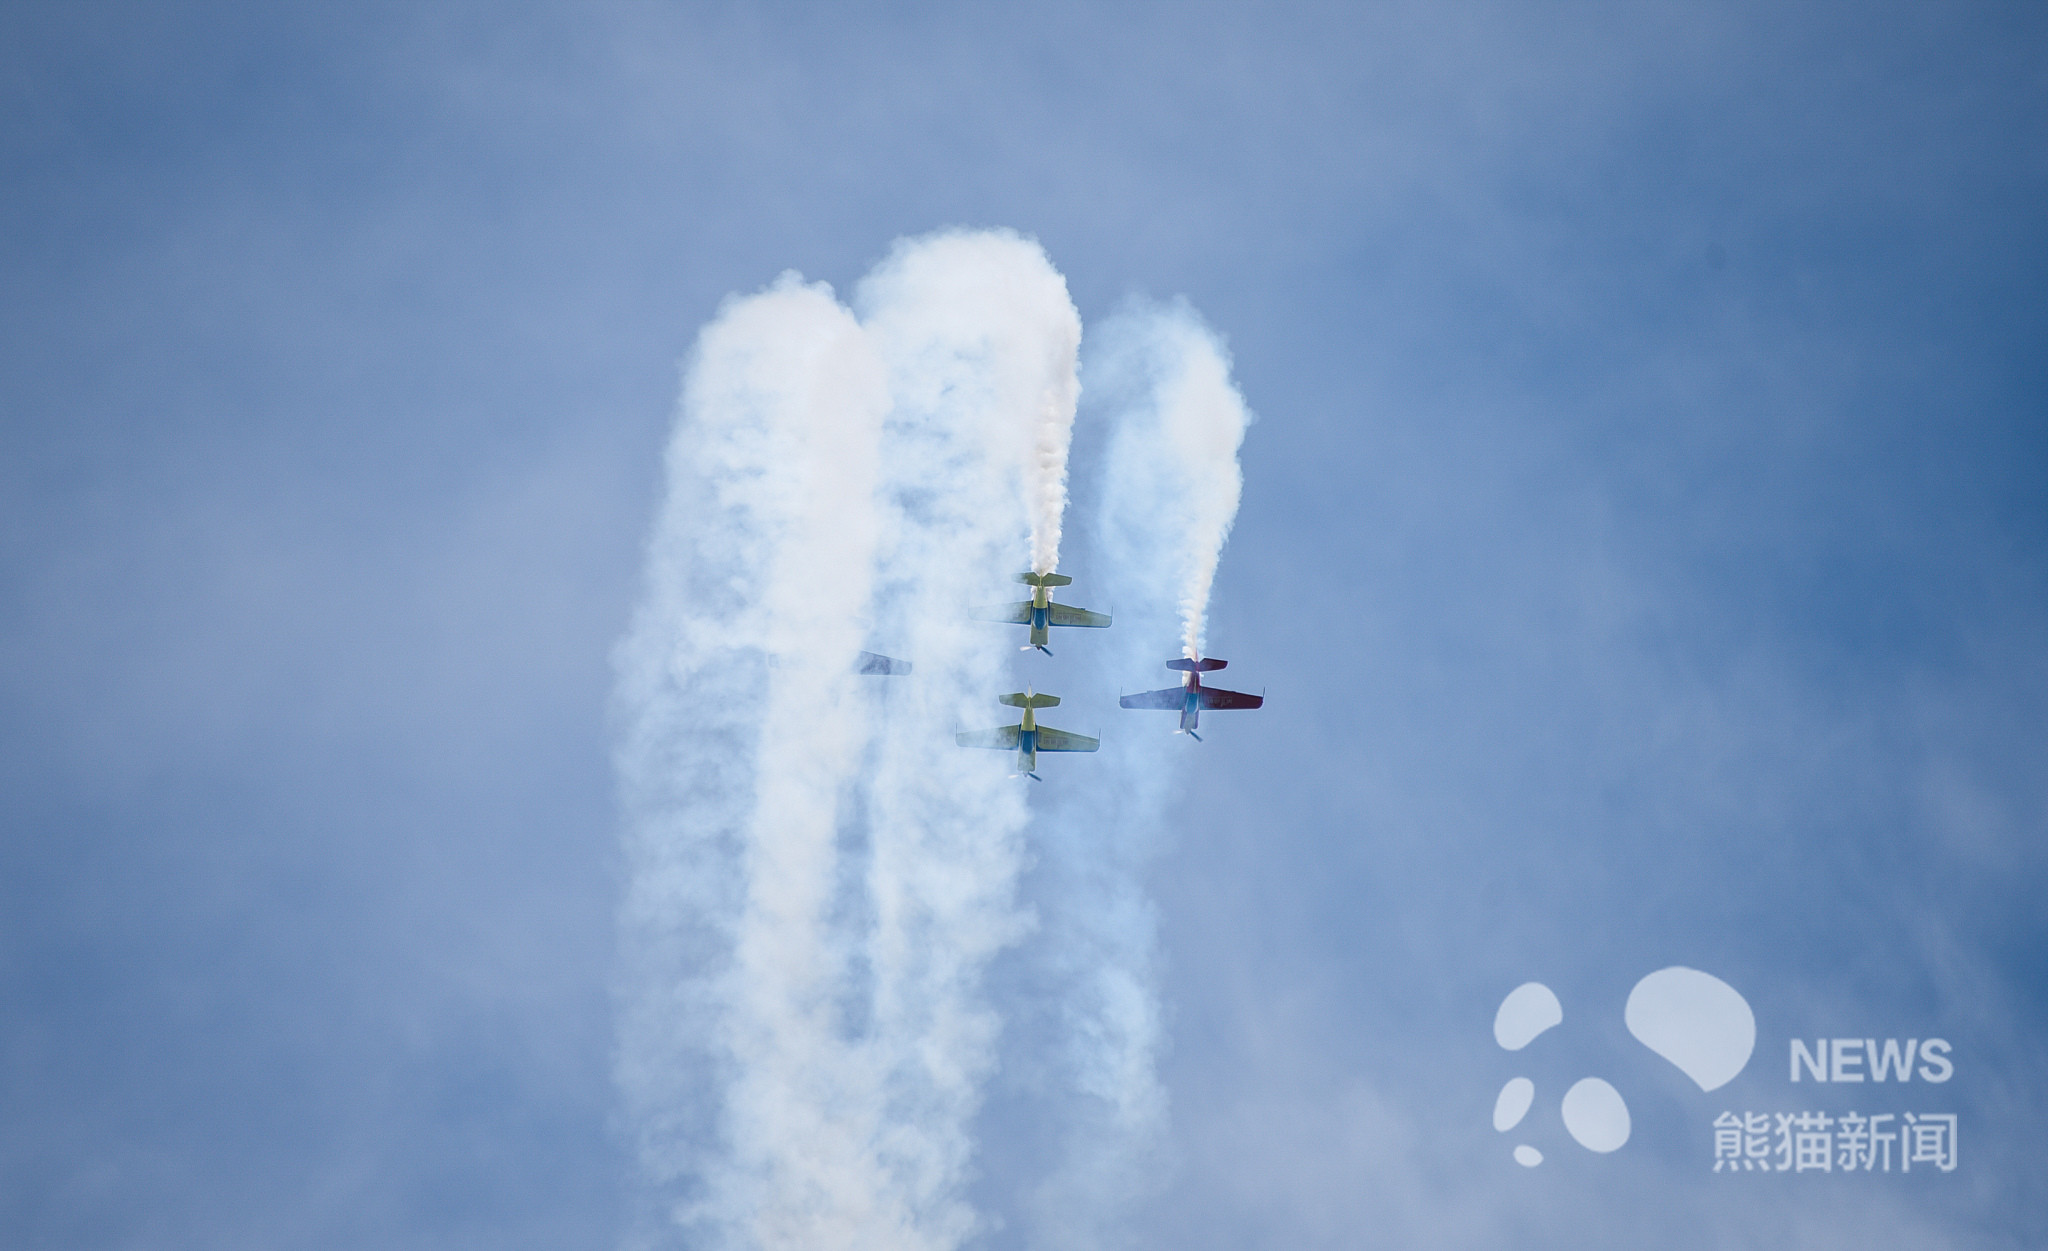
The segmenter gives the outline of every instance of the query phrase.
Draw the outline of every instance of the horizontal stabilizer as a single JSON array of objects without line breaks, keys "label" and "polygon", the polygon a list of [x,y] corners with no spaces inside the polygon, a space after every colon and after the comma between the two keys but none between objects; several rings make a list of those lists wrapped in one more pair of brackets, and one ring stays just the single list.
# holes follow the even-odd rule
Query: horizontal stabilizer
[{"label": "horizontal stabilizer", "polygon": [[1047,622],[1050,626],[1071,627],[1108,628],[1111,624],[1111,616],[1063,604],[1053,603],[1048,606]]},{"label": "horizontal stabilizer", "polygon": [[1205,687],[1200,691],[1200,707],[1204,710],[1253,709],[1262,707],[1264,697]]},{"label": "horizontal stabilizer", "polygon": [[1030,585],[1052,587],[1070,585],[1074,580],[1070,577],[1053,573],[1041,575],[1030,572],[1018,574],[1018,581]]},{"label": "horizontal stabilizer", "polygon": [[1121,707],[1131,709],[1178,710],[1184,706],[1185,690],[1177,687],[1122,696],[1119,702]]},{"label": "horizontal stabilizer", "polygon": [[1099,749],[1099,739],[1040,726],[1037,730],[1035,743],[1037,752],[1093,752]]},{"label": "horizontal stabilizer", "polygon": [[1225,668],[1228,662],[1223,660],[1210,658],[1193,660],[1184,658],[1176,658],[1165,663],[1167,668],[1184,672],[1189,671],[1208,672]]},{"label": "horizontal stabilizer", "polygon": [[961,731],[956,733],[956,744],[965,747],[996,749],[1014,749],[1018,747],[1021,727],[1013,725],[980,731]]},{"label": "horizontal stabilizer", "polygon": [[1002,695],[998,697],[1000,703],[1008,706],[1038,708],[1058,706],[1061,701],[1059,697],[1047,694],[1029,694],[1025,692],[1017,692]]},{"label": "horizontal stabilizer", "polygon": [[909,661],[863,650],[859,653],[855,669],[856,673],[864,675],[906,675],[912,671],[912,665]]}]

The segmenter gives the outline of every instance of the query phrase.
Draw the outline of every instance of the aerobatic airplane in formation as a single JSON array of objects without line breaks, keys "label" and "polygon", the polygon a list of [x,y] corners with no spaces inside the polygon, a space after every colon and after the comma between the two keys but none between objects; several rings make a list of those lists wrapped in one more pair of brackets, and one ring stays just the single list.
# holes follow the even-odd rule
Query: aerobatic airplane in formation
[{"label": "aerobatic airplane in formation", "polygon": [[1032,598],[1021,602],[977,608],[973,614],[977,619],[1025,625],[1030,628],[1029,641],[1021,650],[1037,649],[1048,655],[1052,654],[1047,645],[1050,627],[1108,628],[1112,622],[1111,616],[1053,602],[1050,595],[1051,588],[1070,585],[1073,578],[1055,573],[1040,574],[1027,572],[1018,575],[1018,581],[1034,587]]},{"label": "aerobatic airplane in formation", "polygon": [[1000,704],[1022,708],[1021,723],[982,731],[961,731],[956,733],[956,741],[960,746],[1001,750],[1015,749],[1018,753],[1017,774],[1041,781],[1035,771],[1038,752],[1095,752],[1099,746],[1099,739],[1037,725],[1034,709],[1055,706],[1061,702],[1058,696],[1036,693],[1028,686],[1026,691],[998,696]]},{"label": "aerobatic airplane in formation", "polygon": [[1121,707],[1131,709],[1178,710],[1181,715],[1177,733],[1186,733],[1200,742],[1198,730],[1200,713],[1205,710],[1250,709],[1262,706],[1264,697],[1203,686],[1199,674],[1226,668],[1227,662],[1219,659],[1177,658],[1166,663],[1166,667],[1183,672],[1182,686],[1122,696],[1119,701]]}]

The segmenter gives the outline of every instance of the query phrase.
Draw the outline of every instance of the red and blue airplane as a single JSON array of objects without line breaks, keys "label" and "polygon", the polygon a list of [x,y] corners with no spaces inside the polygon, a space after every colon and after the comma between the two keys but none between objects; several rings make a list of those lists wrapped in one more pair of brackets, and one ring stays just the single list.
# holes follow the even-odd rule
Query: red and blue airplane
[{"label": "red and blue airplane", "polygon": [[1178,733],[1186,733],[1199,742],[1199,714],[1204,710],[1253,709],[1262,706],[1264,697],[1203,686],[1199,674],[1226,668],[1227,662],[1219,659],[1177,658],[1166,663],[1166,667],[1183,672],[1182,686],[1121,696],[1119,706],[1129,709],[1176,710],[1181,714]]}]

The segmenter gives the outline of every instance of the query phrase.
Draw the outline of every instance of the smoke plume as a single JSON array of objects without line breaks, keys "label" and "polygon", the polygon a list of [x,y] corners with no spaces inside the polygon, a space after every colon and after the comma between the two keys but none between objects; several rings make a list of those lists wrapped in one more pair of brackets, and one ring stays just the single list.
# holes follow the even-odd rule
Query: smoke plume
[{"label": "smoke plume", "polygon": [[[624,736],[619,756],[633,874],[623,914],[628,989],[623,1008],[620,1078],[645,1165],[679,1224],[713,1230],[729,1246],[880,1245],[861,1229],[899,1220],[876,1148],[882,1108],[874,1062],[849,1040],[838,997],[851,953],[833,918],[841,795],[857,774],[868,740],[855,667],[878,527],[873,503],[879,434],[888,408],[885,369],[858,325],[825,289],[786,276],[766,293],[730,303],[698,342],[669,459],[670,492],[651,541],[646,599],[618,656]],[[716,1073],[720,1107],[711,1107],[689,1074]]]},{"label": "smoke plume", "polygon": [[[1067,488],[1067,462],[1079,386],[1076,361],[1082,328],[1063,279],[1035,245],[1006,232],[954,232],[903,244],[860,288],[870,327],[891,351],[900,409],[928,415],[922,436],[897,423],[894,430],[915,460],[929,439],[949,440],[961,463],[926,458],[916,467],[938,473],[969,472],[987,475],[958,496],[979,524],[999,518],[1007,529],[1015,513],[1007,501],[1021,496],[1029,535],[1028,562],[1035,573],[1051,572],[1058,563]],[[898,472],[899,479],[915,491],[927,485]]]},{"label": "smoke plume", "polygon": [[1231,379],[1229,355],[1221,340],[1187,304],[1139,306],[1112,320],[1102,331],[1106,346],[1092,369],[1124,400],[1121,422],[1112,438],[1105,475],[1102,528],[1106,547],[1117,560],[1118,575],[1171,595],[1179,607],[1181,652],[1192,659],[1203,654],[1208,604],[1222,550],[1236,516],[1243,481],[1237,455],[1251,416]]},{"label": "smoke plume", "polygon": [[[1006,760],[954,747],[953,730],[995,719],[1007,650],[989,627],[964,617],[1022,562],[1047,571],[1057,562],[1080,328],[1062,280],[1035,245],[1009,233],[956,232],[903,243],[860,287],[858,321],[823,288],[787,276],[766,292],[730,303],[700,337],[668,460],[669,492],[650,544],[646,597],[619,652],[620,770],[631,881],[622,916],[620,1083],[651,1196],[638,1239],[730,1248],[951,1249],[978,1228],[964,1193],[974,1160],[971,1127],[993,1059],[999,1023],[981,983],[989,960],[1027,928],[1015,900],[1027,811]],[[856,677],[855,655],[870,644],[914,662],[909,678]]]}]

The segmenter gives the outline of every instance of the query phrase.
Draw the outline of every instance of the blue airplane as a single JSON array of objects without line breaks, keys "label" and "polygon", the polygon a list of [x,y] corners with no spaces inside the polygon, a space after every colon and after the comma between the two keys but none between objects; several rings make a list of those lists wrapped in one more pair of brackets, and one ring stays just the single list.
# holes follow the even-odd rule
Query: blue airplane
[{"label": "blue airplane", "polygon": [[998,697],[1000,703],[1023,709],[1021,723],[983,731],[961,731],[956,733],[956,741],[960,746],[1004,750],[1015,749],[1018,753],[1017,774],[1043,781],[1035,772],[1037,755],[1041,752],[1093,752],[1099,749],[1099,739],[1038,725],[1033,711],[1038,708],[1056,706],[1061,702],[1058,696],[1036,693],[1027,687],[1027,692],[1005,694]]}]

